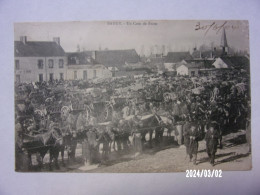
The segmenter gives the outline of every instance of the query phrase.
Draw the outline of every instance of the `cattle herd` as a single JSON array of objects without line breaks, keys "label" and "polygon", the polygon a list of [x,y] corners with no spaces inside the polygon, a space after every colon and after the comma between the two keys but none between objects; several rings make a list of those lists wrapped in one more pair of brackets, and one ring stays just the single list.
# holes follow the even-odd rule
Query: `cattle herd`
[{"label": "cattle herd", "polygon": [[[222,148],[222,135],[242,129],[247,129],[250,124],[250,74],[239,70],[231,70],[212,75],[203,75],[199,77],[175,76],[154,73],[141,75],[97,80],[93,81],[59,81],[28,83],[15,83],[15,138],[16,171],[30,171],[36,166],[42,168],[45,155],[49,153],[49,168],[52,169],[52,162],[58,169],[61,162],[64,166],[78,162],[88,165],[109,161],[110,157],[116,153],[119,159],[121,155],[128,154],[139,155],[148,148],[160,148],[167,139],[167,144],[185,145],[187,154],[192,162],[196,164],[199,141],[205,139],[209,161],[213,166],[217,147]],[[35,159],[31,160],[33,155]]]}]

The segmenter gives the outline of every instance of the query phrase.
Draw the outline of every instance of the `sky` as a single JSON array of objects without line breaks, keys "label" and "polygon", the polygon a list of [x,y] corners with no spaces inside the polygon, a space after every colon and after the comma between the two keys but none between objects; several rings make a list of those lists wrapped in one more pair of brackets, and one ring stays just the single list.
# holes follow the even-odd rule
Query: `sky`
[{"label": "sky", "polygon": [[14,23],[14,39],[19,40],[21,36],[27,36],[27,41],[52,41],[54,37],[60,37],[61,45],[66,52],[72,52],[77,50],[77,45],[79,45],[82,50],[93,50],[104,49],[106,48],[111,50],[122,49],[135,49],[138,53],[149,55],[153,49],[156,53],[156,44],[160,49],[164,44],[167,51],[190,51],[196,46],[198,47],[203,44],[210,45],[219,46],[224,27],[225,29],[227,37],[228,45],[236,50],[245,50],[249,53],[249,30],[247,21],[223,21],[219,20],[215,21],[206,20],[196,21],[188,20],[142,21],[139,20],[135,21],[108,21],[68,22],[36,23]]}]

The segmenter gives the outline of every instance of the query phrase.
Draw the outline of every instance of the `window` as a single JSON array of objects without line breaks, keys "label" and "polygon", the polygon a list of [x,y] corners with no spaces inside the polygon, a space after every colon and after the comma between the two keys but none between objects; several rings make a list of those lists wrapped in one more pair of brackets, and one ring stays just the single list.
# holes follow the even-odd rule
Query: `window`
[{"label": "window", "polygon": [[39,74],[39,82],[43,82],[43,74]]},{"label": "window", "polygon": [[20,83],[20,75],[16,75],[16,82],[19,83]]},{"label": "window", "polygon": [[20,69],[20,65],[19,60],[15,60],[15,69],[18,70]]},{"label": "window", "polygon": [[39,59],[41,60],[38,60],[38,67],[39,69],[43,69],[43,60]]},{"label": "window", "polygon": [[195,75],[195,71],[191,71],[191,76],[194,77]]},{"label": "window", "polygon": [[87,71],[85,69],[83,72],[83,79],[86,80],[87,80]]},{"label": "window", "polygon": [[60,80],[64,80],[64,78],[63,73],[60,73]]},{"label": "window", "polygon": [[48,64],[49,68],[53,68],[54,66],[54,64],[53,59],[49,59],[48,62]]},{"label": "window", "polygon": [[63,59],[59,59],[59,68],[63,68],[64,64],[64,60]]},{"label": "window", "polygon": [[95,79],[97,75],[95,74],[97,73],[96,70],[93,70],[93,76]]},{"label": "window", "polygon": [[52,81],[54,80],[53,75],[53,73],[50,73],[49,76],[49,80]]},{"label": "window", "polygon": [[77,71],[74,71],[74,80],[78,79],[77,78]]}]

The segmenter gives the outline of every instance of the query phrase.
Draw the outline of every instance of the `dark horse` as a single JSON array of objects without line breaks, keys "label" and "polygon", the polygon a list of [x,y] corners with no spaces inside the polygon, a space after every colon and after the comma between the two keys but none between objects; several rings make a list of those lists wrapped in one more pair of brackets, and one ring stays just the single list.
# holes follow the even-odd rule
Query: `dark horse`
[{"label": "dark horse", "polygon": [[52,161],[54,160],[55,165],[57,169],[59,169],[58,160],[59,152],[60,152],[63,140],[62,138],[60,129],[56,128],[51,128],[53,129],[49,130],[45,133],[40,134],[33,136],[28,135],[24,134],[24,141],[22,146],[28,154],[29,166],[28,164],[29,171],[32,167],[32,162],[31,158],[32,154],[39,154],[39,158],[37,160],[39,164],[39,168],[42,168],[43,162],[43,160],[48,150],[50,154],[49,169],[52,170]]},{"label": "dark horse", "polygon": [[84,131],[69,133],[65,135],[63,135],[63,142],[61,146],[60,145],[60,149],[62,160],[63,165],[65,165],[64,160],[65,149],[66,151],[67,149],[68,158],[68,162],[69,164],[70,160],[75,161],[75,155],[77,143],[82,143],[85,137],[86,139],[86,134],[87,130],[82,130]]},{"label": "dark horse", "polygon": [[145,137],[148,132],[149,134],[149,141],[150,147],[152,144],[152,137],[154,130],[155,132],[155,139],[156,143],[160,143],[162,140],[164,129],[164,123],[159,115],[153,114],[155,115],[146,116],[141,119],[142,124],[142,128],[140,130],[142,138],[142,141],[143,143],[147,141],[146,140]]}]

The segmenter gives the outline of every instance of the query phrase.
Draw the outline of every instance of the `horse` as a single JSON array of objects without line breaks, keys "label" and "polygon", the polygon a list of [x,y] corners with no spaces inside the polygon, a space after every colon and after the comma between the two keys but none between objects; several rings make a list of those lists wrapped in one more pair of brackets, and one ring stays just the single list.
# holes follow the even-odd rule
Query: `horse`
[{"label": "horse", "polygon": [[52,128],[45,133],[32,136],[24,134],[23,138],[29,140],[25,142],[23,142],[22,147],[23,148],[27,151],[29,163],[28,165],[29,171],[32,167],[32,160],[31,158],[32,154],[38,154],[40,155],[38,159],[37,160],[39,164],[39,168],[41,169],[43,164],[43,160],[47,152],[49,151],[50,155],[49,164],[49,169],[51,172],[52,168],[52,164],[53,158],[56,168],[59,169],[58,161],[59,151],[60,151],[63,139],[62,138],[60,129],[56,128]]},{"label": "horse", "polygon": [[78,142],[82,142],[86,136],[86,130],[78,132],[74,131],[69,133],[63,134],[62,139],[63,137],[63,143],[60,147],[61,156],[63,165],[65,166],[64,158],[65,150],[67,150],[68,158],[68,162],[69,164],[70,160],[75,160],[75,156],[76,148]]},{"label": "horse", "polygon": [[147,141],[146,140],[145,137],[148,132],[149,134],[149,141],[150,147],[152,144],[152,136],[154,131],[155,133],[155,139],[156,143],[160,143],[162,140],[164,129],[163,122],[160,116],[156,114],[151,114],[153,115],[147,115],[142,117],[140,121],[142,124],[142,128],[139,129],[139,130],[141,133],[142,141],[143,143]]}]

